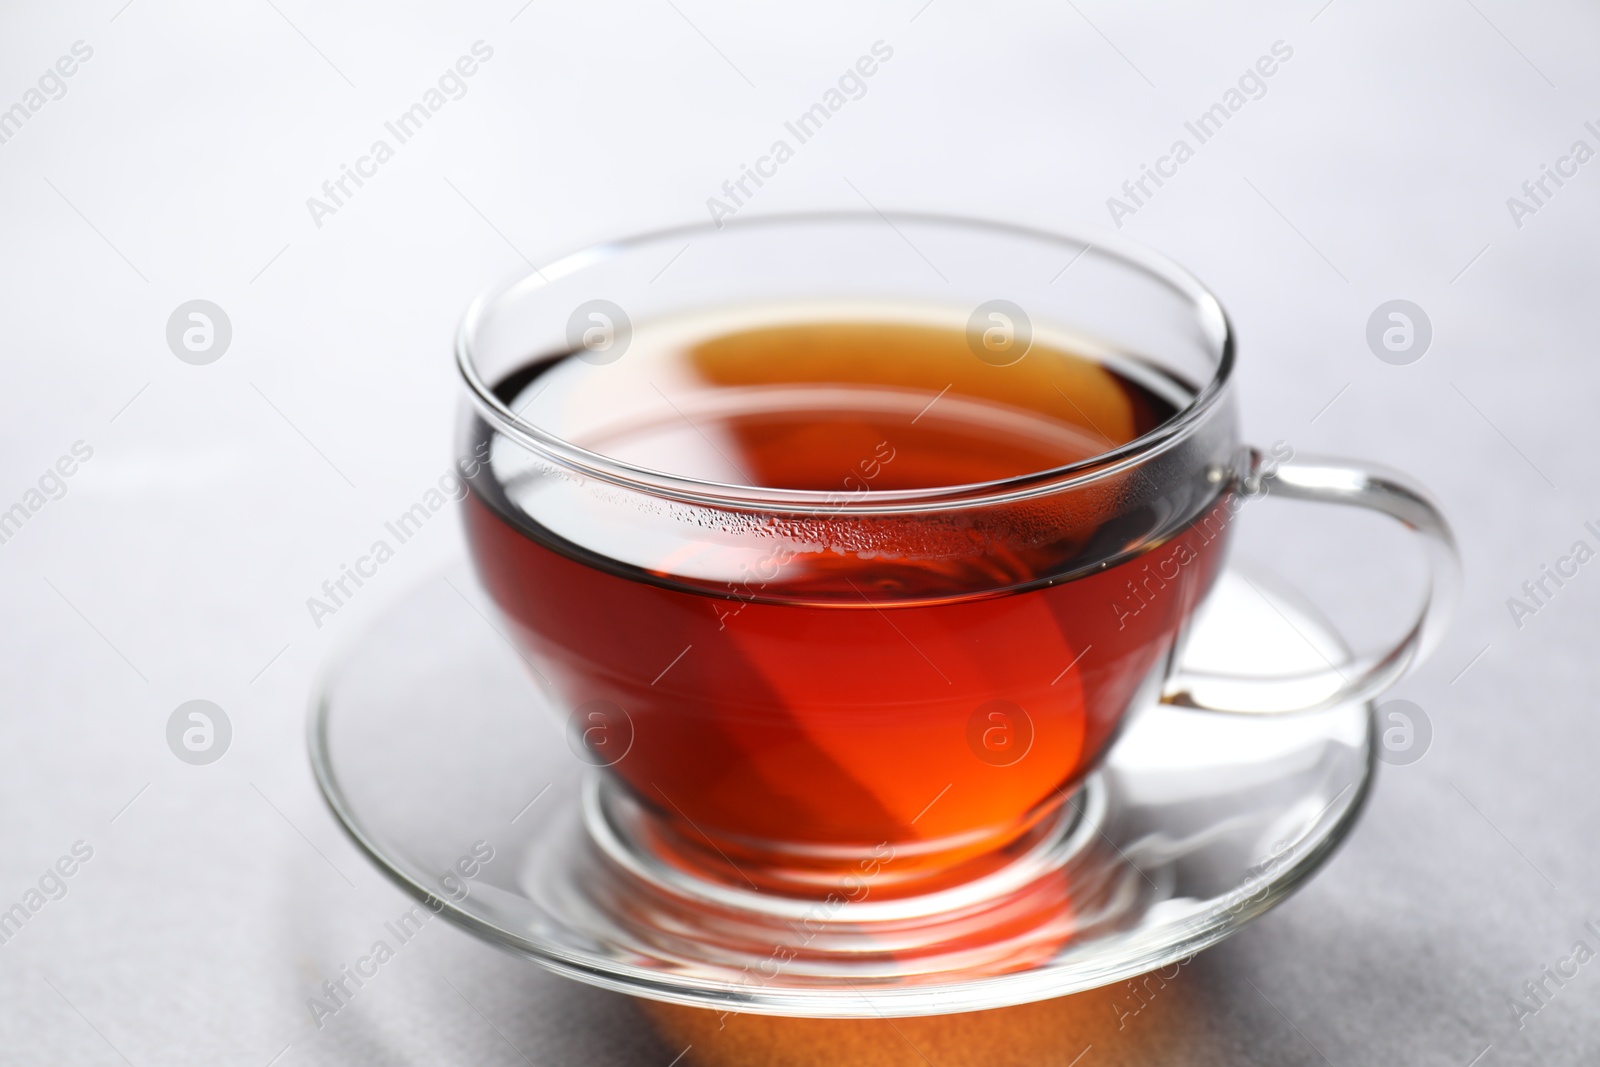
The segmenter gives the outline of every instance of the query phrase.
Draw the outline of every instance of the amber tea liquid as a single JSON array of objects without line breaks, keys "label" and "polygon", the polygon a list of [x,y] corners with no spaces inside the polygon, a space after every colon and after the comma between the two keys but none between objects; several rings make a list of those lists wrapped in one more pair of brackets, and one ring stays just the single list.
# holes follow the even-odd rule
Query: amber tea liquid
[{"label": "amber tea liquid", "polygon": [[611,769],[655,815],[685,864],[738,886],[820,895],[862,856],[892,852],[872,890],[879,897],[949,884],[1004,861],[1050,820],[1111,740],[1137,694],[1148,694],[1188,617],[1214,578],[1224,548],[1226,510],[1220,495],[1168,509],[1146,499],[1107,520],[1052,513],[1039,530],[967,533],[946,514],[931,541],[928,519],[886,518],[861,545],[838,533],[834,514],[886,492],[998,481],[1092,459],[1163,424],[1193,397],[1193,389],[1139,364],[1042,338],[1014,365],[997,367],[976,357],[962,328],[907,315],[779,309],[638,326],[623,357],[600,367],[574,353],[533,358],[496,388],[505,403],[592,451],[674,475],[827,494],[814,537],[802,518],[785,526],[766,553],[726,556],[715,537],[651,539],[647,530],[614,552],[591,543],[580,508],[549,503],[556,486],[519,448],[475,422],[470,447],[493,447],[493,460],[472,480],[466,522],[480,576],[563,709],[615,705],[631,720],[630,749]]}]

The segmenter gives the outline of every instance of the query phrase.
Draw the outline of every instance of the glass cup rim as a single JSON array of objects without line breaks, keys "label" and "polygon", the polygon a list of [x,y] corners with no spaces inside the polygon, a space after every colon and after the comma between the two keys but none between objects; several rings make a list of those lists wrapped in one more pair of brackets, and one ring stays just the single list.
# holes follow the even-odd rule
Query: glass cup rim
[{"label": "glass cup rim", "polygon": [[[477,414],[499,431],[560,468],[636,492],[698,506],[804,514],[899,514],[1000,504],[1072,489],[1118,474],[1183,441],[1202,425],[1220,402],[1234,370],[1235,340],[1231,323],[1217,298],[1191,273],[1166,256],[1119,236],[1064,227],[1052,231],[1005,221],[929,212],[833,210],[767,214],[741,219],[667,227],[590,245],[515,275],[475,297],[464,314],[455,335],[456,364]],[[1198,322],[1210,326],[1217,364],[1209,380],[1180,411],[1135,439],[1080,461],[992,481],[903,490],[881,490],[842,499],[838,492],[744,485],[670,474],[585,449],[518,416],[479,374],[473,343],[485,316],[501,301],[528,296],[552,282],[658,241],[712,237],[725,230],[754,230],[823,223],[893,224],[897,222],[936,225],[1012,236],[1100,253],[1132,267],[1187,300]]]}]

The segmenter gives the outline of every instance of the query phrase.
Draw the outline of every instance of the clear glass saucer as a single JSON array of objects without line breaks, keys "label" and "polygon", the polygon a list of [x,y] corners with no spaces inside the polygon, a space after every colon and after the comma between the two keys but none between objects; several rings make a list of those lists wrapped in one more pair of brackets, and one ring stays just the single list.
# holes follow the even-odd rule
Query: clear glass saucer
[{"label": "clear glass saucer", "polygon": [[[533,669],[511,645],[469,568],[463,564],[417,588],[336,659],[314,699],[309,725],[312,763],[325,797],[344,827],[379,868],[428,905],[475,934],[566,976],[632,995],[731,1012],[846,1018],[974,1011],[1060,996],[1163,968],[1221,940],[1283,899],[1317,870],[1356,822],[1372,779],[1376,738],[1369,704],[1290,715],[1224,715],[1155,704],[1132,713],[1107,759],[1023,855],[983,880],[930,899],[811,903],[743,895],[662,871],[634,834],[628,798],[606,785]],[[1227,572],[1195,619],[1183,655],[1190,670],[1261,676],[1324,668],[1348,653],[1336,632],[1290,590],[1264,575]]]}]

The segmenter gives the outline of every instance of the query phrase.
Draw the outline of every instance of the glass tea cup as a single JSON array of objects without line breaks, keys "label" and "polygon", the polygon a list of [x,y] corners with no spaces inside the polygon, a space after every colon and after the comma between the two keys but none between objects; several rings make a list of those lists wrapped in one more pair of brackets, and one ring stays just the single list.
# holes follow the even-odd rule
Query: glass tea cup
[{"label": "glass tea cup", "polygon": [[[467,394],[459,439],[471,556],[512,637],[568,725],[575,752],[597,769],[596,801],[641,871],[778,898],[901,899],[976,883],[1032,851],[1075,817],[1071,799],[1133,710],[1158,701],[1231,714],[1287,714],[1368,698],[1387,687],[1434,641],[1456,582],[1453,539],[1436,507],[1398,475],[1356,463],[1307,461],[1241,446],[1231,383],[1234,340],[1218,301],[1178,266],[1136,247],[950,217],[843,213],[776,217],[652,234],[570,255],[481,297],[465,315],[456,351]],[[1186,629],[1223,563],[1234,517],[1247,500],[1265,494],[1375,509],[1415,530],[1432,554],[1428,603],[1393,643],[1313,673],[1247,678],[1186,672],[1180,655]]]}]

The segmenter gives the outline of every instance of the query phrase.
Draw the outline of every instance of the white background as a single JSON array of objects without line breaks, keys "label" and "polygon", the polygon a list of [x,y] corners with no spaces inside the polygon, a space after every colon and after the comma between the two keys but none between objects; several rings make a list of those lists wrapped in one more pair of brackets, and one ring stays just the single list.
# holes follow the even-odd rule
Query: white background
[{"label": "white background", "polygon": [[[1193,965],[1126,1033],[1097,1039],[1083,1066],[1142,1058],[1188,1063],[1573,1063],[1599,1049],[1600,963],[1586,965],[1520,1030],[1508,1000],[1600,923],[1594,643],[1600,564],[1589,565],[1519,630],[1505,602],[1600,520],[1594,351],[1600,162],[1590,163],[1519,229],[1505,202],[1600,120],[1600,11],[1577,2],[1301,0],[1272,4],[957,3],[754,5],[689,1],[311,5],[304,0],[7,5],[0,17],[0,107],[9,106],[80,39],[94,55],[0,152],[0,509],[81,439],[95,454],[1,550],[0,909],[11,905],[78,839],[95,855],[0,953],[0,1059],[27,1064],[666,1063],[682,1049],[651,1034],[630,1002],[547,977],[437,922],[319,1032],[304,1001],[408,904],[348,846],[316,794],[303,752],[303,711],[318,664],[392,598],[460,552],[453,520],[434,522],[319,631],[304,602],[445,470],[457,393],[447,347],[456,318],[474,293],[524,265],[611,235],[707,218],[705,202],[880,39],[895,56],[745,210],[875,206],[983,215],[1049,226],[1112,226],[1105,202],[1280,39],[1294,57],[1121,231],[1175,257],[1214,288],[1239,328],[1241,409],[1251,439],[1388,462],[1429,484],[1457,525],[1466,561],[1465,599],[1438,655],[1396,690],[1432,718],[1433,747],[1419,764],[1385,768],[1364,824],[1319,878],[1295,899]],[[1251,550],[1286,558],[1359,626],[1396,615],[1389,591],[1411,567],[1288,508],[1258,519]],[[436,117],[319,229],[304,204],[480,38],[495,54]],[[232,749],[209,768],[183,765],[164,743],[168,715],[191,698],[215,700],[233,720]],[[1434,324],[1431,350],[1409,367],[1380,363],[1363,339],[1369,313],[1393,297],[1416,301]],[[232,347],[209,367],[180,363],[164,342],[168,314],[194,297],[216,301],[232,319]]]}]

